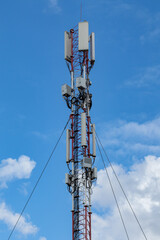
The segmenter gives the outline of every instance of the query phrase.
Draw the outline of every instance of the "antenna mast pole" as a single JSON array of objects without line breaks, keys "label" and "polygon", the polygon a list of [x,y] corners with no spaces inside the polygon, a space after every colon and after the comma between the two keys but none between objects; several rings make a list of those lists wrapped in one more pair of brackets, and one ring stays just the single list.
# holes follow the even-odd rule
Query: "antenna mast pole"
[{"label": "antenna mast pole", "polygon": [[[71,81],[71,85],[64,84],[62,87],[62,95],[65,100],[70,111],[71,124],[70,129],[67,129],[66,138],[66,162],[68,166],[69,172],[66,174],[65,179],[68,189],[72,196],[72,240],[91,240],[91,202],[92,184],[97,178],[97,170],[94,165],[96,155],[95,136],[95,124],[91,124],[90,111],[92,104],[92,94],[90,94],[90,89],[91,83],[89,78],[89,74],[95,62],[95,43],[94,32],[89,36],[89,23],[85,21],[80,23],[75,28],[70,30],[70,32],[65,31],[65,59],[70,71]],[[90,61],[88,57],[90,51]],[[91,145],[91,139],[92,141],[92,148]]]}]

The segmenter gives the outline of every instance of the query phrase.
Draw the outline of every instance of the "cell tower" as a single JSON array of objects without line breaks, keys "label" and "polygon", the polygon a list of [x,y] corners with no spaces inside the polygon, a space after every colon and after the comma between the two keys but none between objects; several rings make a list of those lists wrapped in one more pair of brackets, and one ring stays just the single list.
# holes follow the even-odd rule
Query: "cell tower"
[{"label": "cell tower", "polygon": [[[71,122],[70,129],[67,129],[66,136],[66,161],[69,171],[65,176],[65,181],[67,185],[68,189],[72,196],[72,240],[91,240],[91,204],[92,184],[97,178],[97,168],[94,166],[96,154],[95,137],[95,124],[91,124],[90,110],[92,106],[92,95],[90,91],[91,82],[89,78],[89,74],[95,62],[95,35],[93,32],[89,37],[89,25],[87,21],[79,23],[76,27],[70,30],[70,32],[65,31],[65,59],[70,72],[71,80],[71,86],[64,84],[62,87],[62,94],[71,112],[70,116]],[[90,53],[90,60],[89,57],[89,51]]]}]

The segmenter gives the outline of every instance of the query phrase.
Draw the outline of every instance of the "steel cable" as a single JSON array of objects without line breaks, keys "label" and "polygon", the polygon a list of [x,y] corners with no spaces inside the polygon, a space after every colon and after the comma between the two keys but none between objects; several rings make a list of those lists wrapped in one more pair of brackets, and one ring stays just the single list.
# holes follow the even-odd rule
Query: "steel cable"
[{"label": "steel cable", "polygon": [[107,168],[105,164],[105,163],[100,147],[96,136],[96,140],[97,144],[101,157],[106,173],[111,189],[116,203],[119,214],[122,222],[125,233],[128,240],[129,240],[129,237],[125,223],[120,209],[116,195],[111,181]]},{"label": "steel cable", "polygon": [[70,118],[69,118],[65,126],[60,135],[60,136],[57,141],[47,161],[45,165],[44,166],[43,170],[42,170],[40,175],[37,180],[28,198],[19,216],[13,228],[12,229],[8,238],[8,240],[10,240],[12,235],[13,234],[15,229],[16,229],[17,225],[19,222],[27,206],[31,199],[33,194],[35,191],[38,185],[38,184],[40,181],[49,163],[58,145],[65,130],[66,129],[68,124],[70,120]]},{"label": "steel cable", "polygon": [[121,189],[124,195],[131,210],[138,224],[143,235],[146,240],[148,240],[148,239],[142,227],[142,225],[141,225],[139,220],[129,200],[121,183],[117,175],[111,162],[104,148],[100,139],[97,134],[97,131],[96,133],[96,137],[98,140],[107,159],[108,162],[114,174]]}]

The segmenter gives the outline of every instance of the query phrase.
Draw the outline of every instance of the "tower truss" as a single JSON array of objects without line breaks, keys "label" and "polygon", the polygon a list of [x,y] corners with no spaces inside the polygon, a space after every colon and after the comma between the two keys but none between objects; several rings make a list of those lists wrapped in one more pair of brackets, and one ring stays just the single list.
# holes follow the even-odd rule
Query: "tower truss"
[{"label": "tower truss", "polygon": [[[84,22],[81,22],[74,28],[69,31],[71,32],[65,32],[65,59],[69,69],[71,78],[71,86],[64,84],[62,87],[62,94],[71,112],[70,116],[71,120],[71,124],[69,129],[67,129],[66,140],[66,160],[69,171],[66,175],[65,181],[72,196],[72,240],[91,240],[91,204],[92,184],[97,178],[97,170],[94,165],[96,155],[95,138],[95,125],[91,123],[90,110],[92,106],[92,94],[90,94],[90,89],[91,83],[89,77],[89,73],[93,66],[95,61],[94,38],[94,32],[89,37],[88,22]],[[89,57],[89,51],[90,53],[90,60]]]}]

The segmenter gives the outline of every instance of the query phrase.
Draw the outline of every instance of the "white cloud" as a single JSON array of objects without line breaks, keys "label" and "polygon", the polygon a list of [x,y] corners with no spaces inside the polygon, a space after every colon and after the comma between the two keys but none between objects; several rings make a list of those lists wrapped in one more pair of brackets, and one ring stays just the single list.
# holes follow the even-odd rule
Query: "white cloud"
[{"label": "white cloud", "polygon": [[[9,228],[10,229],[12,229],[16,222],[19,216],[19,214],[18,213],[14,213],[7,207],[5,202],[2,202],[0,205],[0,221],[4,222]],[[22,216],[17,225],[16,230],[25,235],[34,234],[36,234],[38,230],[38,228],[30,222],[29,222]]]},{"label": "white cloud", "polygon": [[15,159],[10,158],[2,160],[0,166],[0,181],[1,187],[5,187],[7,183],[7,182],[11,181],[15,179],[26,179],[30,178],[32,171],[35,167],[36,163],[29,158],[29,157],[22,155],[17,160]]},{"label": "white cloud", "polygon": [[[130,170],[126,171],[122,166],[116,165],[114,167],[119,176],[119,178],[134,209],[137,215],[148,238],[154,240],[159,240],[160,232],[159,224],[160,214],[160,173],[160,157],[152,156],[146,156],[142,162],[142,160],[138,163],[131,166]],[[100,170],[98,173],[98,180],[93,192],[93,205],[97,212],[96,214],[93,214],[93,240],[97,240],[101,239],[106,240],[120,240],[125,239],[124,231],[120,219],[108,182],[106,174],[104,170]],[[110,168],[108,168],[110,175],[122,212],[130,237],[130,239],[136,239],[143,240],[144,238],[134,218],[122,193]]]},{"label": "white cloud", "polygon": [[49,0],[52,7],[56,7],[58,4],[58,0]]},{"label": "white cloud", "polygon": [[[110,1],[112,0],[98,0],[102,3],[99,5],[103,5],[102,4],[106,7],[107,14],[105,15],[108,17],[113,17],[119,15],[119,14],[124,16],[127,15],[127,19],[129,17],[138,21],[138,26],[142,27],[141,28],[141,32],[139,38],[141,43],[144,44],[145,42],[152,41],[156,41],[158,42],[160,38],[160,12],[158,8],[157,11],[153,11],[145,5],[137,2],[135,3],[130,1],[118,0]],[[95,8],[99,7],[96,3]]]},{"label": "white cloud", "polygon": [[102,4],[106,6],[106,9],[109,13],[111,9],[112,11],[112,17],[115,14],[119,14],[123,13],[124,15],[124,12],[129,12],[127,11],[133,10],[134,6],[133,4],[124,2],[123,0],[113,0],[115,1],[109,0],[101,0],[101,4],[100,2],[101,6]]},{"label": "white cloud", "polygon": [[121,13],[125,14],[124,13],[132,10],[133,6],[134,5],[127,3],[122,2],[124,1],[117,1],[115,2],[109,2],[111,3],[107,2],[111,5],[109,6],[113,8],[112,9],[116,15],[118,12],[120,14]]},{"label": "white cloud", "polygon": [[60,12],[61,10],[61,9],[58,4],[58,0],[49,0],[50,7],[55,9],[57,11],[55,12]]},{"label": "white cloud", "polygon": [[40,239],[38,240],[48,240],[44,237],[40,237]]},{"label": "white cloud", "polygon": [[112,151],[112,150],[117,153],[117,154],[122,155],[130,153],[135,154],[140,153],[144,155],[151,154],[160,154],[160,117],[151,121],[143,122],[144,123],[133,122],[119,121],[103,126],[103,133],[102,137],[103,143],[106,146]]},{"label": "white cloud", "polygon": [[33,131],[32,134],[37,137],[41,139],[46,140],[48,139],[48,135],[40,132],[38,131]]},{"label": "white cloud", "polygon": [[[148,10],[147,11],[146,9],[145,14],[142,14],[143,18],[144,21],[145,19],[145,22],[144,22],[146,26],[145,29],[147,30],[140,36],[140,40],[143,45],[146,41],[153,41],[151,42],[159,40],[160,36],[160,12],[154,12],[154,14]],[[141,19],[141,15],[142,11],[141,9],[139,16]]]},{"label": "white cloud", "polygon": [[125,85],[133,87],[131,86],[134,86],[139,88],[142,87],[150,87],[160,85],[160,65],[155,65],[157,66],[148,67],[145,69],[139,74],[130,79],[131,80],[126,81]]}]

